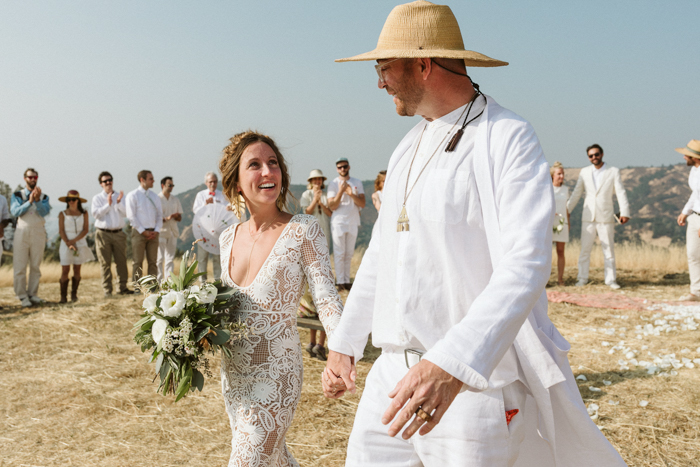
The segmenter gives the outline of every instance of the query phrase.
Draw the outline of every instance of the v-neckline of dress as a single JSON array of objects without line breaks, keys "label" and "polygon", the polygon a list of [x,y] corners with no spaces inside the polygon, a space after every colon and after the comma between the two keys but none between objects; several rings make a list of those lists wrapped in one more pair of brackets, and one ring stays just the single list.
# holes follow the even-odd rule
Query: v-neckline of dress
[{"label": "v-neckline of dress", "polygon": [[248,289],[256,282],[260,274],[265,268],[267,264],[274,252],[279,241],[285,234],[295,216],[294,214],[276,240],[270,252],[263,263],[263,264],[251,282],[248,286],[241,286],[235,283],[231,275],[230,266],[231,266],[232,252],[233,246],[237,232],[237,230],[241,223],[238,224],[234,227],[233,238],[231,242],[231,246],[229,252],[227,268],[227,274],[232,284],[239,289]]}]

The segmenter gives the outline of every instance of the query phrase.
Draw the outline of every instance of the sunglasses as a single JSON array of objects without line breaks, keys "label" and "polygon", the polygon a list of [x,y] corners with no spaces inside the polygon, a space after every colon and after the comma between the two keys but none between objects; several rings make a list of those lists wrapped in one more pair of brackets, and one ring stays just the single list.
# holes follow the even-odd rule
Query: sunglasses
[{"label": "sunglasses", "polygon": [[400,59],[401,58],[397,58],[384,63],[375,65],[375,69],[379,78],[380,82],[385,83],[385,80],[383,76],[383,67],[384,67]]},{"label": "sunglasses", "polygon": [[36,176],[25,176],[26,179],[33,180],[38,180],[38,175]]},{"label": "sunglasses", "polygon": [[347,165],[341,165],[337,166],[337,169],[340,170],[348,169],[349,167],[349,165],[345,164]]},{"label": "sunglasses", "polygon": [[113,179],[111,178],[109,179],[105,179],[101,181],[101,185],[102,184],[112,183],[113,181]]},{"label": "sunglasses", "polygon": [[164,186],[172,188],[176,185],[172,184],[167,184]]},{"label": "sunglasses", "polygon": [[66,202],[78,202],[78,199],[70,198],[66,200],[68,201]]},{"label": "sunglasses", "polygon": [[588,157],[591,158],[598,157],[602,155],[600,152],[595,152],[597,153],[589,154]]}]

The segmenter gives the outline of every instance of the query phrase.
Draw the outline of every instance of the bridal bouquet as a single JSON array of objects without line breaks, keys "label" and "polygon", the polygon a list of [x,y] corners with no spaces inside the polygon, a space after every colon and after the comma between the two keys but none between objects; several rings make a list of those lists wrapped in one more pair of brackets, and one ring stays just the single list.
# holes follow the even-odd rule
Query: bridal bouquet
[{"label": "bridal bouquet", "polygon": [[151,351],[149,362],[156,362],[155,372],[161,378],[158,391],[165,395],[173,392],[177,401],[196,388],[202,390],[204,383],[204,375],[211,377],[207,355],[220,350],[231,357],[230,350],[224,345],[230,340],[234,341],[247,337],[247,329],[244,323],[230,323],[227,304],[233,289],[214,284],[193,285],[201,273],[196,273],[197,260],[189,264],[189,251],[183,255],[179,276],[171,274],[170,278],[159,284],[154,276],[146,276],[139,280],[139,288],[147,295],[142,306],[145,311],[134,327],[136,344],[140,344],[142,352]]}]

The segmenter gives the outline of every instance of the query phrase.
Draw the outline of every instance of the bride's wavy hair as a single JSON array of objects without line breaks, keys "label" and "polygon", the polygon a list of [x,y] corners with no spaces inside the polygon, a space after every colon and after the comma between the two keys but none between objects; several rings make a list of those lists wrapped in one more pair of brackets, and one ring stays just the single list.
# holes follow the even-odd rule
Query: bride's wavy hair
[{"label": "bride's wavy hair", "polygon": [[290,178],[284,157],[271,137],[254,131],[250,130],[237,134],[230,139],[230,144],[225,147],[219,163],[219,169],[222,175],[222,184],[223,192],[231,204],[235,213],[240,219],[246,203],[239,191],[239,172],[242,155],[246,148],[257,142],[266,143],[276,155],[282,176],[280,193],[276,202],[277,208],[281,211],[287,211],[287,200],[288,196],[294,197],[289,190]]}]

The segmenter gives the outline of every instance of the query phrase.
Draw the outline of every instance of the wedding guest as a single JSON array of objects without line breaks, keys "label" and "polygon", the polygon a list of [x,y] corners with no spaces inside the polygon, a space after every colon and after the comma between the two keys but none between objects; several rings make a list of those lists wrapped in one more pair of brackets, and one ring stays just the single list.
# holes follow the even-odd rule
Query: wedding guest
[{"label": "wedding guest", "polygon": [[630,209],[626,194],[618,168],[609,166],[603,161],[604,152],[601,146],[595,143],[587,148],[587,154],[591,165],[581,169],[578,179],[567,205],[568,212],[572,212],[585,190],[585,196],[582,215],[581,238],[581,249],[578,264],[578,277],[577,286],[584,286],[588,283],[590,256],[595,238],[597,234],[601,244],[604,256],[605,282],[611,289],[616,290],[621,287],[616,280],[616,271],[614,249],[614,237],[615,217],[613,202],[613,193],[617,198],[620,210],[619,223],[624,224],[630,220]]},{"label": "wedding guest", "polygon": [[2,265],[2,259],[4,248],[3,242],[4,240],[4,230],[7,225],[9,225],[11,218],[7,200],[4,195],[0,195],[0,265]]},{"label": "wedding guest", "polygon": [[147,275],[157,276],[157,258],[159,243],[159,233],[162,227],[163,217],[160,198],[151,189],[154,184],[154,178],[151,172],[147,170],[142,170],[137,174],[140,186],[126,195],[126,212],[132,228],[132,251],[133,265],[132,276],[134,284],[143,276],[142,271],[144,255],[147,261]]},{"label": "wedding guest", "polygon": [[[49,196],[45,195],[37,184],[38,178],[38,172],[31,167],[24,172],[25,188],[13,193],[11,200],[11,215],[17,218],[17,223],[14,235],[13,246],[13,256],[14,290],[23,307],[44,303],[43,299],[38,296],[38,291],[41,274],[40,266],[43,256],[47,238],[45,227],[45,218],[50,212]],[[27,278],[27,267],[29,267],[29,275]]]},{"label": "wedding guest", "polygon": [[375,208],[378,213],[381,207],[383,193],[383,189],[386,176],[386,170],[381,170],[377,176],[374,183],[374,192],[371,198]]},{"label": "wedding guest", "polygon": [[392,96],[398,115],[423,117],[400,142],[390,159],[384,191],[389,202],[385,203],[338,325],[330,336],[328,362],[322,376],[324,394],[333,398],[355,389],[355,363],[361,358],[369,336],[383,350],[366,379],[348,443],[346,467],[412,466],[479,467],[524,465],[533,466],[625,466],[624,462],[588,415],[565,355],[569,346],[548,318],[545,288],[551,272],[551,226],[554,202],[547,163],[532,125],[483,94],[470,78],[465,66],[505,66],[502,62],[464,48],[459,26],[449,7],[420,0],[393,8],[382,30],[375,50],[340,61],[377,60],[378,86]]},{"label": "wedding guest", "polygon": [[553,242],[555,243],[557,256],[557,275],[558,285],[564,285],[563,275],[565,268],[565,246],[569,239],[569,212],[566,206],[568,198],[568,188],[563,184],[564,180],[564,168],[560,161],[556,161],[550,168],[550,175],[552,179],[555,201],[555,216],[553,226]]},{"label": "wedding guest", "polygon": [[339,290],[350,290],[352,286],[350,279],[351,262],[354,252],[360,221],[360,210],[365,207],[366,201],[363,186],[360,180],[350,176],[350,165],[347,158],[341,158],[336,161],[337,177],[329,183],[327,195],[329,208],[333,211],[331,218],[331,230],[337,286]]},{"label": "wedding guest", "polygon": [[101,268],[102,286],[105,297],[111,297],[113,289],[113,279],[111,265],[113,260],[116,267],[117,278],[119,285],[119,294],[124,295],[135,293],[127,287],[128,278],[127,259],[127,239],[124,231],[126,212],[126,204],[123,191],[113,192],[113,177],[107,170],[99,173],[98,180],[104,190],[93,197],[91,205],[91,213],[95,221],[95,249]]},{"label": "wedding guest", "polygon": [[[221,204],[226,206],[230,210],[229,202],[221,191],[217,189],[218,183],[218,178],[215,172],[208,172],[205,176],[205,183],[207,188],[197,193],[193,205],[193,213],[196,213],[206,205],[215,204]],[[208,252],[199,244],[197,244],[198,273],[205,273],[200,277],[203,282],[207,280],[207,273],[208,263],[211,258],[213,268],[214,280],[219,281],[221,274],[220,259],[220,255],[213,254]]]},{"label": "wedding guest", "polygon": [[674,149],[683,155],[687,165],[691,167],[688,180],[691,190],[691,194],[689,198],[677,220],[679,226],[687,225],[686,238],[687,255],[690,280],[690,292],[680,297],[679,301],[700,301],[700,178],[700,140],[692,140],[683,148]]},{"label": "wedding guest", "polygon": [[[330,217],[333,213],[328,207],[328,201],[327,197],[323,192],[325,185],[326,178],[320,169],[313,169],[307,179],[308,184],[307,189],[302,195],[300,199],[300,206],[303,212],[314,216],[318,222],[324,234],[324,240],[327,244],[330,239]],[[325,331],[318,331],[314,329],[310,329],[310,343],[306,346],[306,350],[309,355],[322,361],[326,361],[326,352],[325,345],[326,335]],[[298,316],[304,318],[318,318],[315,306],[313,302],[310,290],[306,287],[305,292],[301,299],[297,313]],[[317,331],[319,335],[317,340]]]},{"label": "wedding guest", "polygon": [[161,193],[158,195],[160,199],[163,213],[163,223],[159,237],[159,244],[157,264],[158,270],[158,274],[157,278],[159,282],[169,277],[174,268],[174,258],[176,253],[179,231],[177,223],[181,221],[183,211],[181,203],[177,196],[171,194],[175,185],[171,176],[166,176],[161,181]]},{"label": "wedding guest", "polygon": [[88,246],[85,238],[89,231],[89,220],[87,212],[81,204],[88,201],[80,197],[79,191],[70,190],[65,197],[60,197],[58,201],[66,203],[66,210],[59,213],[59,233],[61,240],[59,249],[60,263],[62,267],[62,274],[59,281],[61,298],[59,303],[67,303],[67,298],[70,266],[73,265],[73,275],[71,285],[71,301],[75,303],[78,299],[77,294],[81,277],[81,265],[86,262],[94,261],[95,257]]}]

